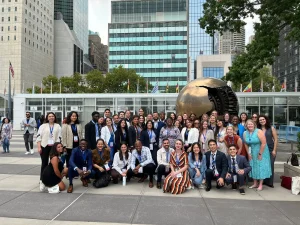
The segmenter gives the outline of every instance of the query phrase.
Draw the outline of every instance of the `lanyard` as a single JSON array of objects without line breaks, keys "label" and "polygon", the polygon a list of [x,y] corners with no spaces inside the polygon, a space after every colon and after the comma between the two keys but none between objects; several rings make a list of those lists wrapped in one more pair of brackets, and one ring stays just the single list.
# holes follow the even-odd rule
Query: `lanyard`
[{"label": "lanyard", "polygon": [[82,151],[81,149],[82,155],[82,157],[85,163],[86,163],[86,156],[85,151]]},{"label": "lanyard", "polygon": [[[139,161],[141,163],[142,159],[141,155],[140,155],[137,153],[137,157]],[[141,154],[142,154],[142,153]]]},{"label": "lanyard", "polygon": [[206,128],[206,132],[204,136],[204,132],[202,135],[204,140],[204,142],[206,142],[207,130]]},{"label": "lanyard", "polygon": [[103,152],[98,150],[99,155],[101,159],[102,160],[103,160],[102,155]]},{"label": "lanyard", "polygon": [[53,136],[54,125],[53,124],[52,129],[49,123],[49,127],[51,136]]},{"label": "lanyard", "polygon": [[191,130],[186,129],[185,134],[185,140],[189,139],[188,138],[189,132]]},{"label": "lanyard", "polygon": [[229,144],[230,145],[234,144],[234,135],[232,138],[232,141],[230,140],[231,138],[230,136],[228,136],[228,140]]},{"label": "lanyard", "polygon": [[254,133],[254,130],[251,135],[249,131],[249,142],[251,142],[252,137]]},{"label": "lanyard", "polygon": [[180,156],[178,157],[176,153],[176,163],[178,167],[180,163]]},{"label": "lanyard", "polygon": [[169,152],[166,152],[166,162],[169,163]]},{"label": "lanyard", "polygon": [[98,123],[96,123],[92,120],[91,122],[95,125],[96,137],[99,137],[99,128]]},{"label": "lanyard", "polygon": [[71,124],[71,126],[73,133],[77,133],[77,129],[76,124]]},{"label": "lanyard", "polygon": [[199,168],[199,165],[202,163],[198,161],[200,160],[196,161],[195,160],[196,166],[196,168]]},{"label": "lanyard", "polygon": [[150,141],[150,143],[153,135],[152,130],[149,132],[148,130],[148,133]]},{"label": "lanyard", "polygon": [[223,133],[224,128],[221,128],[223,129],[218,132],[218,136],[220,139],[221,135],[222,131]]},{"label": "lanyard", "polygon": [[126,138],[126,132],[124,130],[123,135],[124,141]]},{"label": "lanyard", "polygon": [[140,134],[140,130],[139,130],[138,126],[135,126],[136,134],[136,139],[139,139]]}]

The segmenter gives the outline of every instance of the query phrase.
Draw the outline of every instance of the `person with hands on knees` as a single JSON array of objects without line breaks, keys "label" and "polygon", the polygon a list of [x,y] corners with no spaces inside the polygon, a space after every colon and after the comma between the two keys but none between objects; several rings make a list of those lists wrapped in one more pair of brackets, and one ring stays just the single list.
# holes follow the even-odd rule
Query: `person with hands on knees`
[{"label": "person with hands on knees", "polygon": [[202,153],[200,145],[198,142],[196,142],[192,144],[191,148],[191,152],[190,152],[188,157],[189,165],[189,173],[192,180],[194,186],[198,188],[202,189],[205,187],[202,185],[204,178],[205,180],[206,162],[206,156]]},{"label": "person with hands on knees", "polygon": [[170,165],[171,154],[175,151],[174,150],[173,148],[170,148],[170,144],[168,139],[164,139],[162,148],[158,150],[157,155],[157,159],[158,165],[156,169],[157,175],[157,188],[160,189],[161,189],[162,186],[161,185],[162,175],[166,176],[165,177],[171,172]]},{"label": "person with hands on knees", "polygon": [[214,140],[209,140],[208,144],[209,148],[210,151],[209,151],[205,153],[206,159],[207,170],[205,171],[206,181],[206,191],[210,191],[211,189],[211,184],[212,180],[216,180],[217,182],[217,189],[219,189],[223,187],[228,168],[228,162],[225,154],[217,149],[217,142]]},{"label": "person with hands on knees", "polygon": [[95,179],[98,179],[108,171],[110,170],[109,164],[110,160],[110,152],[108,147],[103,139],[98,139],[96,145],[96,149],[92,150],[92,162],[93,164],[92,175],[96,176],[95,177]]},{"label": "person with hands on knees", "polygon": [[69,186],[67,190],[68,194],[73,192],[73,178],[76,176],[80,176],[83,186],[86,187],[88,186],[88,179],[92,169],[92,155],[91,150],[87,148],[88,144],[87,140],[83,138],[80,142],[79,147],[73,149],[72,152],[69,162],[69,168],[68,172],[69,178]]},{"label": "person with hands on knees", "polygon": [[251,170],[252,169],[250,165],[245,156],[239,155],[237,154],[238,150],[234,144],[232,144],[228,146],[229,155],[227,156],[228,162],[228,171],[226,177],[226,184],[232,184],[232,189],[235,190],[237,189],[237,184],[239,187],[239,191],[241,195],[245,195],[244,187],[245,179],[247,175]]},{"label": "person with hands on knees", "polygon": [[127,177],[127,172],[130,167],[131,158],[131,154],[128,150],[128,148],[127,143],[123,142],[121,142],[121,144],[120,151],[115,153],[115,154],[113,162],[113,167],[111,171],[111,174],[113,181],[114,184],[117,184],[120,178],[125,177]]},{"label": "person with hands on knees", "polygon": [[51,149],[55,142],[60,142],[61,140],[61,128],[59,124],[57,124],[56,117],[55,113],[49,112],[46,116],[46,123],[42,124],[39,129],[38,132],[36,141],[38,150],[39,153],[41,158],[41,162],[40,183],[40,191],[44,191],[46,187],[45,186],[42,181],[42,175],[44,170],[47,166],[49,162],[49,154]]},{"label": "person with hands on knees", "polygon": [[142,145],[141,141],[136,141],[135,145],[135,149],[132,151],[132,155],[131,159],[130,168],[127,173],[127,177],[129,181],[132,176],[136,176],[141,177],[139,181],[137,182],[141,183],[149,176],[149,187],[152,188],[153,186],[153,176],[155,172],[155,165],[149,148]]}]

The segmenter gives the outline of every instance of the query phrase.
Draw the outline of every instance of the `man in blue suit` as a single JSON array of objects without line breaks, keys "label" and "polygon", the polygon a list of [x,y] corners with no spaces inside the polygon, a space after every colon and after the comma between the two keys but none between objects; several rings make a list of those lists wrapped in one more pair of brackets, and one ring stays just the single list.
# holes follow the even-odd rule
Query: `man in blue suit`
[{"label": "man in blue suit", "polygon": [[228,147],[229,153],[228,157],[227,155],[228,163],[228,172],[227,172],[225,181],[227,185],[232,183],[232,189],[237,189],[237,184],[239,184],[239,191],[241,195],[245,195],[244,187],[245,179],[247,175],[251,170],[252,169],[249,163],[245,157],[241,155],[237,155],[237,150],[235,145],[231,145]]},{"label": "man in blue suit", "polygon": [[165,126],[165,123],[161,121],[159,121],[159,114],[156,112],[154,112],[153,115],[153,121],[154,127],[156,130],[156,137],[159,137],[160,133],[160,130],[163,129],[161,128]]},{"label": "man in blue suit", "polygon": [[89,142],[85,139],[81,139],[79,147],[73,149],[72,152],[69,162],[69,168],[68,172],[69,180],[69,186],[67,192],[72,194],[73,190],[73,185],[72,181],[75,176],[80,176],[83,186],[87,187],[88,185],[88,178],[91,173],[92,167],[92,155],[91,150],[87,149],[88,143]]}]

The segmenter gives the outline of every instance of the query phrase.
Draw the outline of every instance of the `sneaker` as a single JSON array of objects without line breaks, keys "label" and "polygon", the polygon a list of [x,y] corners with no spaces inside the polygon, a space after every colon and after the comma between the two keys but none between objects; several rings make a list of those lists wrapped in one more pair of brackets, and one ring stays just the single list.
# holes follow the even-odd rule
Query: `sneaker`
[{"label": "sneaker", "polygon": [[25,154],[26,155],[30,154],[30,152],[26,151]]},{"label": "sneaker", "polygon": [[60,192],[59,187],[60,186],[56,185],[55,186],[48,188],[48,192],[51,194],[56,194]]},{"label": "sneaker", "polygon": [[42,181],[40,181],[40,191],[43,192],[47,189],[46,188]]},{"label": "sneaker", "polygon": [[32,155],[34,154],[34,150],[32,148],[30,151],[31,156]]},{"label": "sneaker", "polygon": [[245,195],[245,192],[243,188],[242,188],[240,189],[239,190],[239,191],[241,195]]},{"label": "sneaker", "polygon": [[205,185],[201,185],[203,184],[199,185],[198,184],[198,189],[204,189],[205,187]]}]

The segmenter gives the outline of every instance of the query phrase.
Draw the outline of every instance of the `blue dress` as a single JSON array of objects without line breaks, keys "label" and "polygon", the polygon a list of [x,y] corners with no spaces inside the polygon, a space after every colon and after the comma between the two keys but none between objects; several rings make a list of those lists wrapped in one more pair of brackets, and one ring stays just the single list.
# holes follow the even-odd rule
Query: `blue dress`
[{"label": "blue dress", "polygon": [[252,171],[248,175],[254,179],[261,180],[266,178],[270,178],[272,174],[271,169],[270,159],[270,155],[269,150],[267,144],[266,145],[262,155],[262,160],[258,160],[258,156],[260,149],[261,143],[257,134],[258,130],[259,129],[255,129],[251,136],[248,130],[244,131],[246,132],[246,139],[245,141],[250,148],[251,146],[251,153],[252,159],[250,162],[251,168],[252,166]]}]

